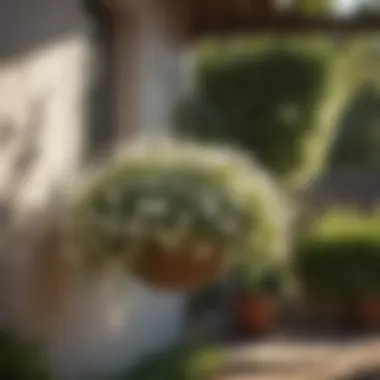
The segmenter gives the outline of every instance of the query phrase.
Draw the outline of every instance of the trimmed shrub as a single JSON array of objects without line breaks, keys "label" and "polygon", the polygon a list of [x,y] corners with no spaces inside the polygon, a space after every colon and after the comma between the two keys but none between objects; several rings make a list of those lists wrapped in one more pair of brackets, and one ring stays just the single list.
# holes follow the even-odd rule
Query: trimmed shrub
[{"label": "trimmed shrub", "polygon": [[249,151],[265,166],[287,183],[299,187],[304,185],[320,171],[323,166],[326,152],[330,145],[341,109],[350,95],[350,89],[356,82],[356,73],[350,71],[358,44],[339,41],[326,37],[309,36],[306,38],[250,38],[225,41],[220,46],[215,42],[205,42],[201,48],[198,77],[198,92],[190,107],[194,120],[189,124],[181,123],[180,129],[197,139],[222,141],[238,145]]},{"label": "trimmed shrub", "polygon": [[348,299],[354,297],[366,295],[380,295],[380,219],[378,215],[367,217],[336,213],[329,216],[315,225],[312,231],[308,233],[300,239],[294,261],[296,274],[307,294],[319,297],[333,299]]},{"label": "trimmed shrub", "polygon": [[[170,286],[165,283],[175,277],[175,282],[182,281],[193,267],[208,281],[214,280],[207,272],[209,258],[220,256],[230,264],[245,262],[257,267],[281,258],[286,246],[286,232],[287,210],[280,191],[265,171],[242,153],[230,149],[176,142],[165,144],[139,144],[127,151],[122,159],[113,163],[94,179],[74,203],[70,227],[75,235],[76,243],[88,263],[104,265],[115,262],[136,273],[145,280],[159,286]],[[155,262],[161,257],[161,264],[164,260],[166,265],[159,265]]]}]

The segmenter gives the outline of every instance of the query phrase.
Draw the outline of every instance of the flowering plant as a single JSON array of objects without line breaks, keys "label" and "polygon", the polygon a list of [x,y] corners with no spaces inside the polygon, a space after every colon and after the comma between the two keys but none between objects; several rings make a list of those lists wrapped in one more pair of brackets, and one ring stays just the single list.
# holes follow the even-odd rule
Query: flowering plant
[{"label": "flowering plant", "polygon": [[74,206],[73,222],[78,243],[90,259],[102,262],[108,261],[112,257],[120,260],[129,268],[133,268],[134,262],[146,249],[146,243],[153,242],[169,255],[181,254],[179,247],[187,241],[191,241],[192,253],[196,259],[206,258],[216,246],[231,263],[248,256],[253,264],[283,250],[285,241],[286,209],[278,190],[272,181],[260,167],[242,153],[231,149],[205,146],[182,142],[170,142],[158,144],[144,143],[134,145],[96,177],[82,193]]}]

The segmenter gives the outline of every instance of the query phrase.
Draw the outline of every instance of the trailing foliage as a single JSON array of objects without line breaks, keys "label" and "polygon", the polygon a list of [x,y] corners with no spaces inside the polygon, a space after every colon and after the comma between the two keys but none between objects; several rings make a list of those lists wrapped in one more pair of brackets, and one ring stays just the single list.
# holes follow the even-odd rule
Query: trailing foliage
[{"label": "trailing foliage", "polygon": [[279,191],[262,169],[242,153],[228,149],[173,142],[160,144],[141,143],[126,151],[123,158],[106,167],[104,171],[94,178],[75,202],[71,225],[76,235],[76,243],[88,256],[90,262],[107,262],[120,259],[130,269],[134,260],[144,250],[144,244],[153,240],[162,246],[166,252],[174,254],[178,246],[189,237],[199,243],[197,256],[207,244],[215,244],[234,262],[245,259],[254,264],[270,259],[284,250],[286,238],[286,208]]},{"label": "trailing foliage", "polygon": [[336,213],[317,223],[311,231],[300,239],[297,253],[295,257],[295,271],[301,283],[309,294],[332,299],[341,299],[357,295],[380,294],[380,220],[379,215],[363,217],[353,214],[340,214]]}]

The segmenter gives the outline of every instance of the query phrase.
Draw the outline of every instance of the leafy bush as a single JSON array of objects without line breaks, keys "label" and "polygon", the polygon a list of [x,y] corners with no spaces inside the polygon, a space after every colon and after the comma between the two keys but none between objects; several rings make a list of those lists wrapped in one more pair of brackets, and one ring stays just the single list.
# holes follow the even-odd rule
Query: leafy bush
[{"label": "leafy bush", "polygon": [[199,250],[210,244],[217,245],[233,262],[248,255],[256,264],[261,260],[273,259],[275,253],[283,250],[286,237],[286,210],[279,191],[265,172],[242,153],[228,149],[175,142],[161,145],[146,143],[132,147],[120,161],[106,167],[104,172],[95,178],[74,205],[72,225],[78,243],[92,261],[107,261],[118,258],[124,263],[133,267],[134,260],[144,249],[144,244],[153,240],[162,246],[166,252],[176,252],[176,248],[190,237],[199,243]]},{"label": "leafy bush", "polygon": [[315,296],[339,299],[356,296],[380,293],[380,219],[378,214],[364,218],[354,214],[345,214],[334,213],[315,225],[312,231],[301,238],[298,247],[298,251],[295,257],[295,267],[296,273],[301,283],[305,288],[306,292]]},{"label": "leafy bush", "polygon": [[187,345],[185,346],[175,347],[158,355],[153,356],[144,360],[140,363],[129,373],[123,376],[118,377],[114,380],[211,380],[216,378],[220,372],[223,362],[223,355],[220,349],[213,347],[200,347]]},{"label": "leafy bush", "polygon": [[190,107],[193,111],[194,121],[188,125],[184,124],[180,127],[195,138],[208,140],[225,141],[241,146],[251,152],[266,167],[271,170],[293,186],[302,186],[322,168],[326,151],[329,146],[340,110],[350,93],[350,88],[355,82],[355,74],[346,70],[351,70],[351,57],[355,56],[356,44],[338,42],[330,38],[307,37],[307,38],[278,38],[238,39],[218,45],[207,42],[201,50],[198,79],[198,92]]},{"label": "leafy bush", "polygon": [[45,369],[39,356],[39,350],[35,344],[21,341],[11,334],[7,332],[0,332],[0,378],[6,380],[48,380],[52,379]]},{"label": "leafy bush", "polygon": [[337,131],[337,138],[331,149],[329,161],[331,166],[339,166],[362,165],[368,167],[377,167],[379,163],[379,137],[378,137],[380,113],[380,92],[373,83],[369,83],[360,89],[344,114],[341,122]]}]

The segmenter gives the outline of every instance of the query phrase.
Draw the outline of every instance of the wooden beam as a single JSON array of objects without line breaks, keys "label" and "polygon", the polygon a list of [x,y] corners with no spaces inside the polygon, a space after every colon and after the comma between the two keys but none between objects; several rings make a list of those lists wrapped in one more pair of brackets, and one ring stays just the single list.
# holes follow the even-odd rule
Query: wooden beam
[{"label": "wooden beam", "polygon": [[259,32],[290,33],[315,33],[313,32],[342,33],[380,32],[380,17],[364,17],[352,19],[338,19],[329,17],[319,18],[308,18],[297,15],[279,15],[267,18],[260,18],[253,15],[242,17],[235,17],[215,14],[213,17],[195,17],[188,35],[190,39],[197,39],[211,35],[230,35],[236,33],[255,33]]},{"label": "wooden beam", "polygon": [[[355,33],[380,31],[380,16],[365,15],[349,18],[342,18],[327,16],[308,16],[294,12],[284,12],[274,7],[275,1],[265,0],[156,0],[157,4],[166,8],[168,13],[175,15],[181,14],[177,21],[181,20],[181,30],[186,30],[184,42],[188,42],[212,35],[217,36],[229,35],[239,33],[277,32],[284,33],[312,33],[316,32],[339,33]],[[104,7],[119,13],[126,4],[125,0],[91,0],[103,3]]]}]

